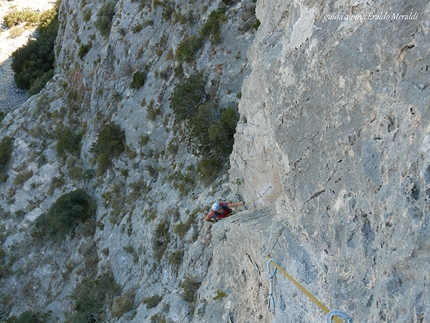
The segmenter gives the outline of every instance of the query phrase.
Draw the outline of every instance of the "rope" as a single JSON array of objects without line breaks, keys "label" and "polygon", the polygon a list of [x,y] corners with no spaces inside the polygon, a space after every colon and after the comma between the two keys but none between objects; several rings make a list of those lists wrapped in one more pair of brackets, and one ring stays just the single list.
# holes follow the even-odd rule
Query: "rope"
[{"label": "rope", "polygon": [[249,202],[246,203],[251,204],[260,198],[276,198],[279,196],[259,196],[253,200]]},{"label": "rope", "polygon": [[271,197],[269,196],[265,196],[272,188],[272,186],[270,185],[267,187],[266,187],[265,191],[260,194],[260,195],[250,202],[247,203],[251,204],[258,199],[264,197]]},{"label": "rope", "polygon": [[[267,264],[267,268],[269,268],[270,261],[271,262],[272,262],[274,267],[277,269],[287,278],[297,287],[322,310],[325,314],[329,314],[330,310],[323,304],[305,288],[299,283],[291,276],[281,267],[276,263],[274,259],[267,256],[265,257],[269,260]],[[344,323],[338,318],[333,316],[333,320],[337,323]],[[352,323],[352,319],[350,322]]]},{"label": "rope", "polygon": [[353,321],[351,317],[346,313],[342,311],[338,310],[333,310],[329,312],[327,316],[327,323],[332,323],[332,318],[335,316],[337,316],[345,318],[347,323],[352,323]]}]

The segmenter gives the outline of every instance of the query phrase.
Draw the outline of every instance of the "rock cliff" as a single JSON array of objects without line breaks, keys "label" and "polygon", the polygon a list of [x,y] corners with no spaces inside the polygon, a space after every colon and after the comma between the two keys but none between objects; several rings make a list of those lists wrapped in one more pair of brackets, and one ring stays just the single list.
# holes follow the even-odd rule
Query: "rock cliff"
[{"label": "rock cliff", "polygon": [[[324,322],[325,314],[278,271],[274,277],[274,312],[268,311],[269,281],[266,266],[267,254],[330,309],[340,309],[352,316],[355,322],[426,322],[430,305],[428,266],[430,258],[429,228],[430,168],[430,95],[429,79],[430,45],[430,5],[421,1],[378,3],[362,1],[201,1],[147,1],[125,0],[110,2],[62,0],[59,5],[60,28],[57,39],[55,76],[38,95],[31,97],[2,121],[1,139],[12,138],[12,152],[1,184],[0,320],[17,319],[27,310],[37,314],[42,322],[301,322]],[[201,104],[215,103],[223,108],[238,105],[240,115],[229,164],[209,183],[199,177],[196,166],[202,158],[191,152],[186,126],[176,123],[170,100],[178,83],[202,70],[207,80]],[[96,205],[95,215],[61,239],[38,238],[34,223],[77,188],[84,188]],[[104,168],[96,149],[105,125],[117,124],[124,133],[126,147]],[[212,225],[203,221],[213,200],[243,200],[249,202],[234,215]],[[63,153],[59,144],[67,131],[81,135],[79,150]],[[109,8],[113,10],[110,24],[100,24]],[[135,75],[145,78],[140,86],[135,86]]]},{"label": "rock cliff", "polygon": [[[429,260],[429,181],[428,177],[429,103],[429,5],[424,3],[395,1],[385,5],[360,1],[306,2],[258,1],[257,15],[262,22],[248,55],[252,72],[244,81],[242,101],[239,106],[241,117],[235,137],[235,148],[231,158],[231,176],[243,181],[238,191],[245,196],[257,196],[269,185],[274,186],[274,193],[279,194],[271,228],[264,243],[266,252],[283,264],[332,308],[339,308],[353,314],[356,322],[426,322],[425,309],[429,304],[429,277],[424,269]],[[277,291],[278,310],[274,321],[317,321],[316,309],[290,284],[283,282]],[[274,200],[261,198],[258,205],[272,205]]]}]

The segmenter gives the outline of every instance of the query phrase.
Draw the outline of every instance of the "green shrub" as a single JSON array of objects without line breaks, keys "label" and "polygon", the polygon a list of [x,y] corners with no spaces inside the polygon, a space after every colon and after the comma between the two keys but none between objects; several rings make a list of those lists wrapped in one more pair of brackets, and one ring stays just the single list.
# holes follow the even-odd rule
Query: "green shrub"
[{"label": "green shrub", "polygon": [[82,61],[84,57],[87,53],[88,53],[92,46],[92,43],[90,42],[86,44],[81,44],[78,54],[78,56],[79,56]]},{"label": "green shrub", "polygon": [[208,183],[214,179],[223,166],[225,162],[225,160],[223,160],[220,164],[220,160],[216,157],[209,157],[203,159],[198,163],[197,170],[199,173],[202,179],[205,183]]},{"label": "green shrub", "polygon": [[146,118],[151,121],[155,121],[157,117],[161,114],[161,109],[154,106],[154,100],[151,100],[151,101],[147,108]]},{"label": "green shrub", "polygon": [[136,89],[141,88],[144,84],[146,79],[147,73],[147,72],[138,71],[133,74],[132,81],[130,85],[130,88]]},{"label": "green shrub", "polygon": [[84,22],[86,22],[90,21],[92,14],[91,9],[87,9],[89,10],[85,10],[84,13],[83,18]]},{"label": "green shrub", "polygon": [[176,78],[181,79],[183,78],[184,74],[183,64],[181,63],[176,66],[175,66],[174,70],[174,74]]},{"label": "green shrub", "polygon": [[116,318],[120,318],[122,316],[126,313],[132,310],[134,305],[134,295],[130,292],[128,292],[124,295],[120,296],[115,299],[113,304],[112,311],[112,316]]},{"label": "green shrub", "polygon": [[150,319],[150,323],[165,323],[167,322],[165,318],[166,317],[164,317],[159,314],[156,314],[152,315]]},{"label": "green shrub", "polygon": [[16,38],[20,36],[24,33],[25,29],[21,27],[17,27],[13,28],[10,32],[10,34],[9,34],[11,38]]},{"label": "green shrub", "polygon": [[0,279],[6,278],[9,275],[10,271],[9,266],[7,266],[3,264],[0,263]]},{"label": "green shrub", "polygon": [[155,308],[161,301],[163,299],[157,294],[155,295],[154,295],[145,299],[144,299],[143,303],[146,304],[147,309]]},{"label": "green shrub", "polygon": [[190,37],[185,38],[178,46],[175,53],[176,59],[181,62],[184,62],[189,63],[193,61],[195,55],[201,48],[203,44],[203,38],[194,36],[190,36]]},{"label": "green shrub", "polygon": [[56,30],[58,30],[58,20],[57,13],[58,15],[57,7],[53,8],[45,11],[41,14],[38,27],[38,31],[44,33],[48,32],[52,32]]},{"label": "green shrub", "polygon": [[178,250],[171,254],[171,255],[169,259],[169,263],[176,269],[179,267],[182,262],[183,257],[184,253],[184,251],[182,250]]},{"label": "green shrub", "polygon": [[136,265],[138,263],[139,259],[138,255],[135,249],[130,245],[126,246],[124,246],[123,249],[131,255],[132,255],[133,259],[133,261]]},{"label": "green shrub", "polygon": [[174,188],[179,190],[180,193],[184,196],[188,195],[189,191],[193,190],[196,187],[197,183],[197,178],[194,166],[192,164],[191,168],[189,167],[185,173],[181,172],[182,171],[177,171],[172,174],[168,176],[168,180],[172,181],[173,186]]},{"label": "green shrub", "polygon": [[109,123],[101,129],[96,143],[93,143],[92,150],[95,154],[97,158],[98,166],[97,171],[97,175],[103,174],[112,163],[112,159],[119,156],[123,152],[125,151],[126,145],[126,141],[125,134],[118,125],[113,123]]},{"label": "green shrub", "polygon": [[91,180],[95,175],[95,171],[92,169],[85,169],[83,173],[83,179],[87,181]]},{"label": "green shrub", "polygon": [[113,297],[119,294],[121,290],[119,286],[115,281],[113,274],[110,272],[106,272],[98,277],[94,280],[89,277],[85,277],[76,287],[71,297],[73,301],[73,312],[66,315],[65,323],[92,323],[98,320],[96,318],[106,315],[106,309],[112,302]]},{"label": "green shrub", "polygon": [[97,15],[97,20],[96,18],[95,25],[96,27],[100,32],[102,36],[108,36],[110,33],[111,28],[112,24],[112,20],[115,14],[115,6],[117,2],[116,0],[112,1],[110,1],[104,4],[100,9]]},{"label": "green shrub", "polygon": [[6,116],[6,112],[2,111],[0,111],[0,124]]},{"label": "green shrub", "polygon": [[215,146],[217,155],[227,156],[231,153],[234,142],[234,138],[233,137],[235,133],[237,123],[239,120],[239,115],[237,109],[234,107],[229,107],[221,110],[221,115],[219,120],[209,128],[209,140],[211,147]]},{"label": "green shrub", "polygon": [[48,191],[48,193],[51,197],[53,193],[54,193],[55,189],[59,188],[66,183],[63,177],[57,177],[59,176],[52,178],[51,186],[50,187]]},{"label": "green shrub", "polygon": [[144,26],[142,24],[138,24],[132,27],[132,29],[133,33],[137,33],[143,30]]},{"label": "green shrub", "polygon": [[32,233],[33,236],[44,239],[46,237],[50,237],[56,240],[64,239],[66,235],[72,233],[78,224],[87,220],[94,216],[96,208],[95,203],[83,189],[79,189],[62,195],[51,207],[48,212],[40,215],[35,222],[35,227]]},{"label": "green shrub", "polygon": [[179,148],[179,144],[177,139],[175,136],[168,144],[166,149],[169,154],[175,155],[177,152]]},{"label": "green shrub", "polygon": [[252,27],[256,30],[258,30],[258,29],[261,24],[260,20],[256,19],[257,20],[253,23]]},{"label": "green shrub", "polygon": [[38,312],[34,313],[31,311],[24,311],[19,317],[13,316],[6,320],[1,322],[8,323],[44,323],[51,314],[47,313],[43,314]]},{"label": "green shrub", "polygon": [[206,23],[202,27],[198,36],[191,35],[191,36],[185,38],[178,46],[175,53],[176,59],[181,62],[189,63],[193,61],[196,54],[202,47],[207,37],[212,36],[215,43],[220,42],[221,38],[220,34],[221,30],[221,24],[225,19],[225,9],[220,8],[211,12]]},{"label": "green shrub", "polygon": [[5,171],[5,170],[9,163],[12,152],[12,143],[13,139],[10,137],[4,137],[0,142],[0,173]]},{"label": "green shrub", "polygon": [[129,198],[131,201],[135,201],[136,200],[144,194],[147,194],[150,190],[150,188],[145,182],[141,181],[137,181],[139,182],[134,182],[130,184],[130,189],[131,187],[132,191],[129,195]]},{"label": "green shrub", "polygon": [[180,223],[174,227],[174,233],[178,235],[182,238],[184,238],[185,234],[188,232],[191,227],[191,223],[189,222],[183,223],[181,220]]},{"label": "green shrub", "polygon": [[168,221],[162,221],[157,227],[154,234],[153,243],[153,248],[154,256],[157,260],[161,260],[167,247],[169,240],[170,240],[169,225]]},{"label": "green shrub", "polygon": [[17,185],[21,185],[23,184],[29,179],[33,176],[33,171],[31,170],[25,170],[16,175],[16,176],[13,183]]},{"label": "green shrub", "polygon": [[51,80],[54,75],[54,70],[52,69],[50,70],[34,80],[30,86],[29,90],[29,94],[30,96],[38,93],[43,89],[48,81]]},{"label": "green shrub", "polygon": [[211,12],[208,18],[208,20],[203,26],[200,32],[201,36],[203,37],[207,37],[212,34],[213,39],[216,43],[220,42],[221,38],[220,34],[221,30],[221,22],[225,20],[225,9],[221,8],[218,9]]},{"label": "green shrub", "polygon": [[198,73],[189,77],[176,85],[170,98],[170,105],[175,114],[175,122],[179,123],[179,122],[191,119],[197,115],[198,111],[198,106],[203,102],[206,97],[205,88],[206,83],[206,79],[202,73]]},{"label": "green shrub", "polygon": [[217,300],[225,297],[228,295],[226,293],[219,289],[217,290],[217,294],[213,299],[213,300]]},{"label": "green shrub", "polygon": [[[9,273],[9,269],[7,265],[6,257],[6,253],[1,247],[0,249],[0,279],[2,279],[8,275]],[[1,234],[0,237],[0,241],[1,243],[5,242],[3,240],[4,234]],[[5,228],[3,225],[0,229],[5,230]]]},{"label": "green shrub", "polygon": [[164,1],[163,6],[162,16],[165,20],[170,21],[172,20],[172,16],[176,15],[176,13],[173,2],[168,1]]},{"label": "green shrub", "polygon": [[206,80],[200,72],[189,77],[176,85],[171,96],[170,101],[171,107],[175,114],[175,123],[186,122],[188,131],[187,136],[188,146],[195,155],[202,157],[198,165],[197,170],[205,181],[211,180],[225,164],[232,149],[234,142],[234,135],[239,116],[236,107],[229,107],[221,109],[215,101],[210,101],[203,103],[206,98],[205,89]]},{"label": "green shrub", "polygon": [[19,88],[30,90],[30,95],[38,93],[52,77],[54,74],[54,69],[55,55],[54,46],[58,30],[57,10],[53,9],[43,13],[40,19],[40,23],[37,29],[38,33],[36,40],[32,40],[22,47],[15,51],[12,55],[12,68],[15,73],[14,77],[16,83]]},{"label": "green shrub", "polygon": [[211,142],[209,134],[209,131],[212,125],[215,125],[218,121],[220,117],[219,115],[220,113],[217,103],[213,101],[210,101],[200,105],[197,109],[189,128],[190,132],[189,141],[193,150],[196,155],[201,155],[210,154],[214,149],[218,149]]},{"label": "green shrub", "polygon": [[194,304],[197,298],[197,297],[196,293],[199,288],[201,284],[201,282],[194,276],[187,275],[181,284],[181,286],[183,290],[181,294],[182,299],[189,303]]},{"label": "green shrub", "polygon": [[143,146],[142,147],[146,145],[149,141],[150,140],[150,136],[146,134],[143,134],[139,136],[139,142],[138,140],[139,145]]},{"label": "green shrub", "polygon": [[72,180],[79,181],[83,180],[83,171],[82,167],[78,166],[71,166],[68,171],[68,175]]},{"label": "green shrub", "polygon": [[35,24],[39,23],[40,13],[35,11],[31,11],[30,9],[25,9],[20,11],[16,10],[10,12],[5,15],[3,19],[7,29],[25,22],[31,24]]},{"label": "green shrub", "polygon": [[[155,209],[151,209],[153,210],[145,210],[143,214],[143,217],[148,219],[149,221],[153,221],[157,217],[158,211]],[[162,256],[163,255],[161,255],[160,260]]]},{"label": "green shrub", "polygon": [[73,132],[69,127],[65,129],[61,127],[61,128],[57,129],[57,133],[58,141],[56,147],[57,155],[60,157],[66,157],[66,152],[72,155],[79,156],[81,149],[81,144],[82,134]]}]

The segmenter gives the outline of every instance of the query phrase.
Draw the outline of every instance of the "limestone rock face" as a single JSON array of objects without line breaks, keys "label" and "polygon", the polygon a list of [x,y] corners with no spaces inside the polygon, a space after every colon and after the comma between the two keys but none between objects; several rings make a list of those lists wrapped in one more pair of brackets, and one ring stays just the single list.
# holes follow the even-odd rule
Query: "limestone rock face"
[{"label": "limestone rock face", "polygon": [[[273,187],[270,195],[278,195],[270,238],[260,245],[312,291],[330,308],[336,308],[349,312],[356,322],[422,322],[428,319],[425,309],[429,306],[429,280],[426,267],[430,259],[429,228],[429,113],[430,109],[429,64],[430,53],[429,4],[419,1],[393,1],[388,4],[356,1],[303,2],[293,1],[258,1],[257,16],[262,22],[248,55],[252,72],[244,81],[242,101],[239,106],[241,117],[235,138],[235,146],[231,159],[231,177],[239,180],[238,190],[243,196],[257,197],[269,186]],[[282,277],[277,276],[275,322],[308,322],[323,321],[323,313]],[[259,198],[255,206],[275,204],[272,198]]]}]

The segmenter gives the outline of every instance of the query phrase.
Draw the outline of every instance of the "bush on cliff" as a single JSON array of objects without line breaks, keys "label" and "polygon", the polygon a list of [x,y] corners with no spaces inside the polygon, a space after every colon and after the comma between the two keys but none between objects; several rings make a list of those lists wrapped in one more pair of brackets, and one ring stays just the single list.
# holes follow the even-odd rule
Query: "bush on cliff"
[{"label": "bush on cliff", "polygon": [[112,20],[115,14],[115,6],[117,2],[118,1],[109,1],[102,6],[99,11],[95,23],[96,28],[100,31],[101,35],[105,37],[109,35],[110,33],[111,28],[112,24]]},{"label": "bush on cliff", "polygon": [[76,190],[62,195],[51,207],[48,212],[42,214],[35,220],[35,227],[32,232],[33,237],[44,239],[48,236],[57,241],[64,239],[67,235],[72,233],[78,224],[84,222],[94,216],[96,208],[95,203],[83,189],[78,189]]},{"label": "bush on cliff", "polygon": [[4,137],[0,142],[0,183],[5,182],[7,181],[8,177],[7,173],[6,172],[11,156],[12,152],[12,143],[13,139],[10,137]]},{"label": "bush on cliff", "polygon": [[221,23],[226,20],[225,15],[225,10],[224,8],[220,8],[211,12],[206,23],[203,26],[200,32],[201,37],[207,37],[212,36],[215,43],[219,43],[221,40]]},{"label": "bush on cliff", "polygon": [[12,150],[12,138],[10,137],[4,137],[0,142],[0,171],[4,170],[8,164],[11,156]]},{"label": "bush on cliff", "polygon": [[75,133],[71,128],[66,128],[60,127],[62,128],[57,129],[57,133],[58,141],[56,147],[57,155],[60,157],[66,157],[66,152],[72,155],[79,156],[81,149],[81,145],[82,133]]},{"label": "bush on cliff", "polygon": [[57,9],[52,9],[43,13],[40,18],[40,23],[37,29],[38,36],[35,40],[31,40],[12,54],[12,68],[15,73],[15,81],[18,87],[24,89],[29,90],[29,94],[33,95],[39,92],[54,75],[54,66],[55,56],[54,45],[58,30],[58,26]]},{"label": "bush on cliff", "polygon": [[191,304],[191,305],[194,304],[197,299],[197,291],[201,285],[200,281],[197,277],[189,275],[186,275],[184,279],[181,284],[182,290],[183,290],[181,294],[182,299]]},{"label": "bush on cliff", "polygon": [[[109,270],[94,279],[92,275],[86,275],[76,286],[70,298],[73,302],[72,308],[71,312],[66,313],[65,323],[89,323],[107,321],[105,318],[107,314],[107,308],[111,306],[114,298],[121,294],[121,288],[116,281],[111,271]],[[89,271],[97,273],[97,264]]]},{"label": "bush on cliff", "polygon": [[174,112],[176,117],[175,122],[180,122],[191,119],[198,114],[198,107],[205,101],[206,95],[205,90],[205,86],[207,81],[201,72],[196,74],[192,75],[176,85],[170,98],[170,105]]},{"label": "bush on cliff", "polygon": [[204,181],[210,181],[224,166],[232,150],[236,125],[239,119],[239,115],[236,107],[232,106],[231,107],[221,108],[216,101],[209,101],[205,102],[208,96],[205,92],[206,79],[202,73],[197,73],[177,84],[170,99],[171,107],[175,114],[175,122],[178,124],[184,122],[188,130],[187,136],[188,146],[193,153],[201,158],[199,163],[197,169],[201,177]]},{"label": "bush on cliff", "polygon": [[51,314],[50,312],[46,313],[43,314],[39,312],[26,311],[21,314],[19,317],[13,316],[2,322],[7,323],[43,323],[49,321],[48,319]]},{"label": "bush on cliff", "polygon": [[181,62],[191,63],[197,53],[202,47],[207,39],[211,36],[214,43],[219,43],[221,40],[221,24],[225,19],[225,9],[220,8],[211,12],[206,23],[202,27],[200,31],[198,36],[191,35],[185,38],[178,46],[175,53],[176,59]]},{"label": "bush on cliff", "polygon": [[92,150],[95,154],[98,162],[97,175],[102,175],[112,164],[112,159],[119,156],[121,153],[125,151],[126,145],[126,141],[125,134],[118,125],[113,123],[109,123],[102,128],[100,132],[96,143],[92,146]]},{"label": "bush on cliff", "polygon": [[168,244],[170,240],[169,225],[168,221],[162,221],[157,227],[154,233],[153,242],[153,250],[154,256],[159,262],[162,258],[167,248]]}]

